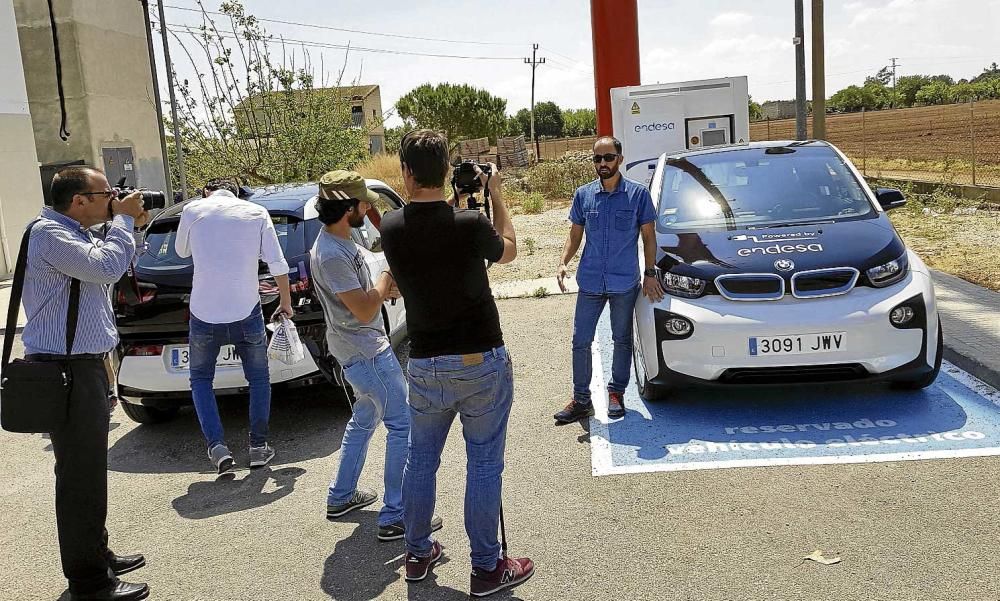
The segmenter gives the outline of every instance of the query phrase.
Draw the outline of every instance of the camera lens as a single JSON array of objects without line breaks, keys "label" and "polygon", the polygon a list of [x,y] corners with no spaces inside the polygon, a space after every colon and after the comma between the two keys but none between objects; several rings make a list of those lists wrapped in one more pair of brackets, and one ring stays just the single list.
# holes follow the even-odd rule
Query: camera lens
[{"label": "camera lens", "polygon": [[148,210],[153,209],[163,209],[166,205],[166,198],[164,192],[142,191],[142,196],[144,208]]}]

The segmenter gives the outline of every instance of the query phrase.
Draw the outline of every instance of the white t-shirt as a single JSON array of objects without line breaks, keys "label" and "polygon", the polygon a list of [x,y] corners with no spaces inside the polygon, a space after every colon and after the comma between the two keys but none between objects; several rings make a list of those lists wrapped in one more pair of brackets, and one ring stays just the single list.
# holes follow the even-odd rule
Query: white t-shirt
[{"label": "white t-shirt", "polygon": [[258,260],[266,263],[272,276],[286,275],[289,271],[269,214],[266,209],[258,205],[236,197],[230,192],[222,190],[202,199],[192,201],[183,209],[176,236],[175,249],[180,257],[192,256],[194,263],[193,287],[190,302],[190,312],[199,320],[209,323],[232,323],[247,318],[259,300]]}]

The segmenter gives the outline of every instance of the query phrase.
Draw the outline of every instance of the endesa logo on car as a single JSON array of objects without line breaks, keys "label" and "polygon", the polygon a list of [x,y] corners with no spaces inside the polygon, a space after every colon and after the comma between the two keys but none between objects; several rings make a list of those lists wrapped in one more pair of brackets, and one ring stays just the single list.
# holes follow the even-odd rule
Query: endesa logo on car
[{"label": "endesa logo on car", "polygon": [[675,122],[661,122],[663,123],[654,122],[652,123],[634,125],[634,131],[638,133],[641,132],[648,132],[670,130],[675,130]]},{"label": "endesa logo on car", "polygon": [[737,254],[742,257],[748,257],[754,254],[770,255],[781,254],[816,252],[823,252],[823,246],[818,243],[811,243],[809,244],[776,244],[764,247],[742,248],[737,251]]}]

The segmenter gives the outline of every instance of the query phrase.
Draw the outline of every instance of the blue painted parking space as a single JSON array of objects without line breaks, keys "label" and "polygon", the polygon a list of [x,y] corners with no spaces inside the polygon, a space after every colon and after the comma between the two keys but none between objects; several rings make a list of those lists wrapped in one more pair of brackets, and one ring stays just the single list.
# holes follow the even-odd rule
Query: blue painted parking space
[{"label": "blue painted parking space", "polygon": [[592,466],[594,475],[739,467],[873,462],[1000,455],[1000,392],[946,362],[935,384],[921,391],[898,391],[881,384],[802,385],[781,387],[680,390],[664,401],[649,402],[640,398],[632,381],[625,396],[626,417],[608,421],[606,383],[610,378],[612,343],[607,311],[599,324],[593,355],[595,366],[592,390],[597,415],[591,419]]}]

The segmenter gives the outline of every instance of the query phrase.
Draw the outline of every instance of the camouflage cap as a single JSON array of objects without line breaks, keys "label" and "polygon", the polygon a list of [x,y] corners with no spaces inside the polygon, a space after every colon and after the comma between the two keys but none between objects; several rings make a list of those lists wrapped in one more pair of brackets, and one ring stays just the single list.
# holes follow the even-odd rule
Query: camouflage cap
[{"label": "camouflage cap", "polygon": [[373,203],[379,200],[378,194],[368,189],[364,178],[358,172],[343,170],[334,170],[326,173],[319,179],[319,197],[327,199],[340,199],[344,200],[353,199]]}]

